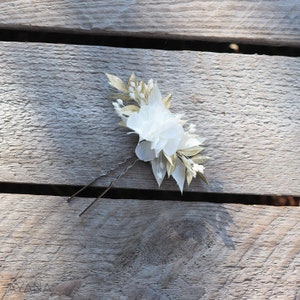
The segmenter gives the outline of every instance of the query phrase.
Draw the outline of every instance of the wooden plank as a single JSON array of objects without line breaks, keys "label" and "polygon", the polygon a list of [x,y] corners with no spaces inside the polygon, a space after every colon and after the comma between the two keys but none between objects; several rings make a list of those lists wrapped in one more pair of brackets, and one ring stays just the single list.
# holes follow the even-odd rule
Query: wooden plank
[{"label": "wooden plank", "polygon": [[1,27],[33,28],[37,27],[50,28],[57,30],[84,30],[92,33],[123,34],[146,36],[199,39],[203,40],[208,39],[242,42],[296,46],[300,46],[300,5],[298,0],[289,0],[241,1],[237,0],[223,1],[156,1],[152,0],[146,1],[130,1],[126,0],[110,1],[74,1],[58,0],[52,1],[38,0],[34,2],[21,0],[0,1],[0,21]]},{"label": "wooden plank", "polygon": [[[0,49],[0,126],[1,130],[0,177],[2,182],[16,182],[82,185],[102,174],[98,186],[107,186],[119,171],[118,166],[133,155],[138,138],[133,135],[127,136],[127,130],[118,126],[119,118],[115,114],[109,97],[111,92],[104,72],[116,74],[126,80],[133,71],[141,79],[157,78],[162,94],[173,93],[172,111],[184,114],[196,126],[199,134],[207,138],[205,154],[214,158],[207,163],[206,169],[209,185],[203,184],[195,180],[190,187],[190,191],[199,191],[233,193],[281,194],[300,195],[299,177],[300,145],[299,93],[300,61],[294,58],[203,53],[186,51],[178,52],[63,45],[2,43]],[[158,189],[150,165],[142,162],[134,166],[115,186],[126,188]],[[179,189],[171,178],[163,183],[162,189]],[[110,174],[110,170],[116,170],[115,174]]]},{"label": "wooden plank", "polygon": [[1,299],[24,299],[48,299],[49,295],[71,296],[77,299],[152,299],[246,299],[298,299],[300,282],[300,241],[299,237],[300,221],[300,207],[246,206],[242,205],[189,202],[127,200],[101,199],[81,220],[77,215],[92,199],[77,198],[69,206],[64,199],[59,197],[1,194],[0,199],[0,238],[1,242],[0,295]]}]

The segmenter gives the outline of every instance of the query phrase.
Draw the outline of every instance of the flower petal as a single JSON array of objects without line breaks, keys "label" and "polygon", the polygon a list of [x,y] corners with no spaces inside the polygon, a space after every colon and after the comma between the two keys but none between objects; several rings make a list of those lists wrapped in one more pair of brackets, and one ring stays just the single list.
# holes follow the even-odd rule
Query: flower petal
[{"label": "flower petal", "polygon": [[143,121],[140,116],[138,112],[133,112],[127,120],[126,126],[131,129],[138,133],[140,133],[142,125],[143,125]]},{"label": "flower petal", "polygon": [[138,158],[143,161],[147,162],[153,160],[155,157],[155,151],[151,149],[151,143],[147,141],[140,141],[136,147],[135,152]]},{"label": "flower petal", "polygon": [[151,105],[160,105],[158,104],[163,105],[161,94],[157,84],[155,83],[153,87],[149,96],[148,104]]},{"label": "flower petal", "polygon": [[176,167],[172,174],[173,179],[174,178],[178,185],[180,189],[181,193],[183,193],[183,189],[185,180],[185,167],[182,162],[178,159],[177,162]]},{"label": "flower petal", "polygon": [[166,172],[166,162],[163,161],[163,157],[162,153],[161,153],[158,158],[153,159],[151,162],[153,173],[159,186],[160,186],[165,176]]}]

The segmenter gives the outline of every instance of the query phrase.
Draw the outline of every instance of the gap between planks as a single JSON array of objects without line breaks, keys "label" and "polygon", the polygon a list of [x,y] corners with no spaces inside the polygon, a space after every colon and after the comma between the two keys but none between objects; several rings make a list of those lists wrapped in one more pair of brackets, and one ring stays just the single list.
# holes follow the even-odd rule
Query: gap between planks
[{"label": "gap between planks", "polygon": [[[256,195],[235,194],[213,193],[190,192],[186,191],[182,194],[177,191],[153,190],[127,189],[115,188],[112,186],[105,195],[104,198],[113,199],[117,199],[121,198],[126,199],[152,200],[156,199],[188,202],[189,201],[219,203],[231,203],[253,205],[266,205],[289,206],[300,206],[300,197],[286,196]],[[100,201],[99,197],[108,187],[103,187],[91,186],[87,188],[83,186],[57,185],[16,183],[8,183],[2,182],[0,185],[0,193],[17,194],[24,194],[52,196],[59,196],[70,197],[76,194],[77,197],[84,197],[96,199]],[[84,188],[84,190],[78,194],[76,193]]]},{"label": "gap between planks", "polygon": [[184,39],[189,38],[193,39],[223,41],[254,43],[258,40],[260,44],[300,47],[300,24],[299,20],[300,6],[298,0],[281,0],[275,1],[269,0],[254,2],[249,0],[243,1],[236,0],[224,1],[176,1],[172,2],[164,1],[134,1],[120,0],[108,2],[90,0],[79,3],[55,0],[50,2],[45,0],[36,0],[33,8],[30,1],[12,0],[8,5],[5,1],[0,2],[0,26],[17,28],[21,29],[31,27],[35,28],[46,27],[52,30],[85,30],[94,33],[105,32],[109,34],[139,34],[144,36],[169,37]]},{"label": "gap between planks", "polygon": [[257,40],[251,42],[247,41],[241,42],[237,39],[219,40],[215,38],[209,39],[191,39],[191,37],[175,37],[169,36],[160,37],[153,35],[146,36],[142,34],[92,32],[85,30],[68,30],[62,29],[51,31],[52,28],[47,28],[40,27],[34,28],[31,26],[27,28],[26,26],[20,29],[6,28],[0,25],[0,39],[3,41],[28,42],[54,43],[80,45],[92,45],[129,48],[151,49],[172,50],[179,50],[202,51],[220,53],[231,53],[268,55],[287,56],[295,57],[300,56],[300,47],[282,46],[278,46],[274,45],[268,46]]}]

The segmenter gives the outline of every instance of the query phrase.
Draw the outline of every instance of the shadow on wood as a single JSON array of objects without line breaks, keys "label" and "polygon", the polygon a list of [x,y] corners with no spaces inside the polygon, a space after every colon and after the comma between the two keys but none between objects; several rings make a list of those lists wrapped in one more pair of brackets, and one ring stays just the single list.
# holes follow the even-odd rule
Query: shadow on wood
[{"label": "shadow on wood", "polygon": [[119,297],[152,299],[156,297],[160,299],[199,299],[201,295],[207,298],[222,299],[231,296],[236,299],[243,297],[255,299],[271,295],[286,298],[297,293],[300,263],[298,234],[300,223],[300,208],[256,206],[169,201],[121,200],[102,199],[84,218],[79,219],[78,214],[92,199],[76,198],[70,204],[66,204],[66,199],[59,197],[20,195],[1,195],[0,237],[1,241],[1,290],[0,295],[15,296],[14,291],[9,289],[10,283],[18,284],[35,282],[48,287],[48,291],[40,292],[21,291],[20,294],[31,299],[48,299],[49,295],[60,295],[96,299],[119,299]]}]

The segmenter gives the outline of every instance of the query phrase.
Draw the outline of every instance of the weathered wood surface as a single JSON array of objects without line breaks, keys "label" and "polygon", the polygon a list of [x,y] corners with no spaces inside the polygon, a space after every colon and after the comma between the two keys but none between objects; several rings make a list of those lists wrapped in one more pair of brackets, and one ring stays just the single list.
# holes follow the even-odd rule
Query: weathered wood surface
[{"label": "weathered wood surface", "polygon": [[[162,94],[173,93],[172,111],[182,113],[197,126],[197,132],[207,138],[205,153],[214,159],[207,163],[206,173],[210,183],[206,185],[195,180],[189,190],[215,192],[299,195],[300,162],[300,107],[299,96],[300,61],[294,58],[187,52],[119,49],[114,48],[62,45],[1,43],[0,48],[0,182],[19,182],[82,185],[99,175],[104,175],[97,185],[106,187],[119,171],[110,176],[109,171],[114,170],[124,161],[134,155],[137,136],[126,134],[127,130],[118,126],[119,119],[115,114],[109,97],[111,93],[104,72],[116,74],[125,79],[134,71],[139,78],[157,78]],[[138,163],[115,185],[119,187],[157,189],[150,165],[145,163]],[[178,189],[171,179],[162,184],[163,189]]]},{"label": "weathered wood surface", "polygon": [[75,1],[59,0],[52,1],[36,0],[32,6],[32,1],[14,0],[14,1],[0,1],[0,21],[1,27],[9,27],[18,28],[51,27],[57,30],[84,30],[92,32],[141,35],[146,36],[176,37],[185,38],[223,40],[251,42],[267,44],[300,45],[300,5],[298,0],[287,0],[241,1],[237,0],[223,1],[157,1],[153,0],[145,1],[130,1],[126,0],[110,1]]},{"label": "weathered wood surface", "polygon": [[77,198],[69,206],[64,198],[26,195],[9,195],[1,194],[0,199],[0,241],[0,299],[52,299],[69,299],[68,296],[78,299],[270,299],[298,299],[300,292],[300,241],[299,237],[300,221],[300,208],[296,207],[245,206],[241,205],[164,201],[118,200],[102,199],[81,219],[77,215],[92,199]]}]

